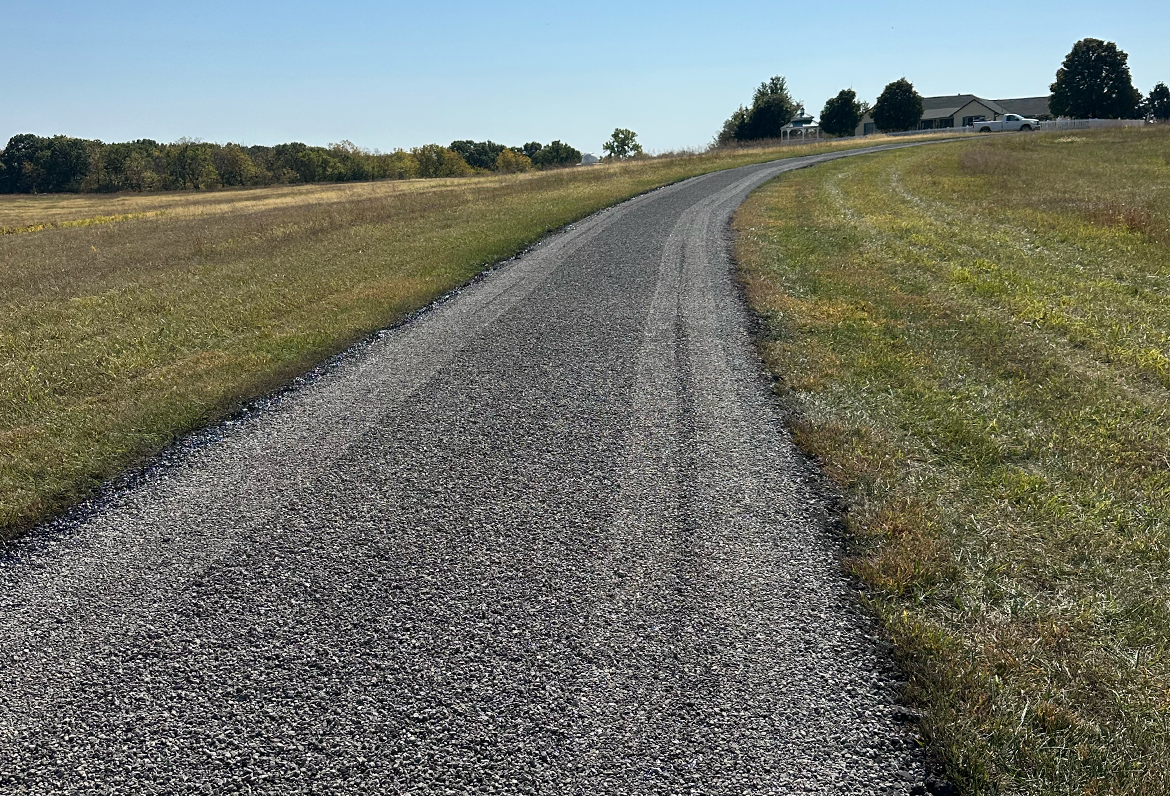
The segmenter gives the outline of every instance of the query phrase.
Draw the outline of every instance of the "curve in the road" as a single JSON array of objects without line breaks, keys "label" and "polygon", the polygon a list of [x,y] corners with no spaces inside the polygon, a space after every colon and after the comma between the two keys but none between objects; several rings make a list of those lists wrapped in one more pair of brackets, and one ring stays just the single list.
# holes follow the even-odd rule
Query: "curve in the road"
[{"label": "curve in the road", "polygon": [[34,533],[8,546],[0,564],[0,791],[35,793],[904,793],[923,778],[923,760],[895,716],[883,659],[853,605],[819,506],[758,369],[727,255],[727,220],[749,191],[779,173],[850,153],[799,158],[706,175],[644,195],[566,229],[413,322],[382,335],[320,378],[115,497],[68,532]]}]

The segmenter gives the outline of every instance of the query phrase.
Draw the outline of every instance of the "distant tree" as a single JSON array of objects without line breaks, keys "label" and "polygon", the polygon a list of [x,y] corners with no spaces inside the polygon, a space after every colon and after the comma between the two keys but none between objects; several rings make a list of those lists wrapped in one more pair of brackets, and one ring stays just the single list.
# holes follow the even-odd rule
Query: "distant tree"
[{"label": "distant tree", "polygon": [[854,135],[863,113],[861,104],[857,101],[856,92],[851,89],[844,89],[834,97],[827,100],[821,114],[820,128],[831,135],[842,136]]},{"label": "distant tree", "polygon": [[418,163],[418,176],[425,178],[466,176],[473,172],[472,167],[455,151],[437,144],[430,144],[412,149],[411,153]]},{"label": "distant tree", "polygon": [[145,151],[138,149],[131,152],[122,163],[121,171],[122,177],[121,185],[123,189],[135,191],[151,190],[160,186],[160,180],[153,167],[153,162]]},{"label": "distant tree", "polygon": [[419,162],[413,153],[399,149],[391,153],[381,156],[380,162],[384,177],[390,179],[414,179],[420,176]]},{"label": "distant tree", "polygon": [[1113,43],[1087,37],[1076,43],[1057,72],[1055,81],[1051,86],[1050,110],[1055,116],[1077,118],[1130,118],[1137,115],[1142,96],[1133,85],[1127,62],[1129,57]]},{"label": "distant tree", "polygon": [[725,122],[715,141],[720,144],[727,144],[732,142],[776,138],[780,137],[782,128],[791,121],[802,105],[790,95],[784,76],[775,76],[756,87],[751,107],[740,106]]},{"label": "distant tree", "polygon": [[241,186],[255,184],[261,173],[245,151],[238,145],[229,143],[212,154],[212,161],[224,186]]},{"label": "distant tree", "polygon": [[490,170],[494,168],[495,163],[499,155],[506,147],[501,144],[497,144],[491,141],[477,142],[467,140],[453,141],[449,148],[459,154],[467,164],[476,169]]},{"label": "distant tree", "polygon": [[284,144],[279,144],[272,148],[272,155],[274,163],[274,172],[280,175],[281,181],[310,183],[327,179],[330,171],[327,151],[318,147],[310,147],[300,141]]},{"label": "distant tree", "polygon": [[532,162],[527,156],[522,153],[518,153],[509,148],[501,151],[494,165],[494,170],[498,172],[507,174],[528,171],[533,168]]},{"label": "distant tree", "polygon": [[[217,146],[181,138],[180,141],[167,147],[165,151],[168,175],[173,183],[182,188],[199,189],[215,188],[221,186],[221,180],[212,160],[212,154]],[[308,148],[303,144],[290,145],[302,148],[298,152]],[[306,183],[314,180],[311,178],[303,178]]]},{"label": "distant tree", "polygon": [[133,159],[135,164],[144,164],[153,154],[157,146],[156,142],[143,140],[134,142],[105,144],[97,141],[89,142],[91,160],[88,173],[78,189],[83,192],[98,191],[140,190],[141,179],[132,182],[127,170],[127,164]]},{"label": "distant tree", "polygon": [[716,139],[716,143],[720,145],[726,145],[734,142],[747,140],[747,124],[749,109],[741,105],[724,123],[722,128]]},{"label": "distant tree", "polygon": [[582,160],[582,152],[558,140],[554,140],[546,146],[541,147],[530,157],[535,167],[542,169],[576,165]]},{"label": "distant tree", "polygon": [[525,156],[531,159],[544,147],[538,142],[533,141],[524,144],[520,149]]},{"label": "distant tree", "polygon": [[0,190],[11,193],[35,193],[79,191],[94,158],[90,147],[101,143],[63,136],[47,138],[29,134],[21,134],[12,137],[0,156],[4,169],[5,181]]},{"label": "distant tree", "polygon": [[335,181],[350,181],[374,179],[376,173],[374,153],[355,144],[347,139],[336,143],[331,143],[324,157],[324,179]]},{"label": "distant tree", "polygon": [[1165,121],[1170,120],[1170,90],[1164,82],[1160,82],[1152,88],[1146,100],[1147,110],[1150,116],[1160,121]]},{"label": "distant tree", "polygon": [[[91,192],[128,190],[183,189],[205,190],[223,186],[380,179],[406,179],[420,176],[421,164],[415,153],[398,150],[390,154],[367,150],[347,141],[319,148],[295,142],[270,147],[207,143],[184,138],[168,145],[149,140],[113,143],[57,136],[49,139],[27,134],[15,136],[0,153],[0,193]],[[428,176],[457,176],[473,171],[457,153],[440,146],[422,149]],[[524,168],[525,161],[520,159],[508,168]],[[581,155],[570,148],[577,161]]]},{"label": "distant tree", "polygon": [[[119,190],[120,174],[116,173],[113,168],[107,169],[107,162],[110,152],[110,148],[97,141],[89,143],[87,147],[90,159],[85,177],[81,180],[76,190],[80,192],[105,192]],[[117,164],[110,163],[112,168]]]},{"label": "distant tree", "polygon": [[222,183],[221,177],[211,161],[210,156],[201,163],[195,180],[194,187],[203,190],[212,189],[221,187]]},{"label": "distant tree", "polygon": [[908,80],[904,77],[888,84],[880,95],[872,112],[875,125],[880,132],[891,132],[915,129],[922,118],[923,110],[922,98]]},{"label": "distant tree", "polygon": [[748,112],[744,131],[749,140],[780,138],[780,130],[793,119],[800,109],[800,103],[792,98],[784,77],[775,76],[759,86],[754,94],[752,106]]},{"label": "distant tree", "polygon": [[608,141],[603,145],[603,149],[612,159],[626,159],[643,153],[643,149],[636,139],[637,135],[634,131],[624,128],[616,128]]}]

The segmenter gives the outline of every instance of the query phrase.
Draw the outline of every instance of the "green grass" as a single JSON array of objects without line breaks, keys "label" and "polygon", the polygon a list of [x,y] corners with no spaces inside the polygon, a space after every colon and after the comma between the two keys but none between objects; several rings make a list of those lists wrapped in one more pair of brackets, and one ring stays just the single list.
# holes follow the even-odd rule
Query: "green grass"
[{"label": "green grass", "polygon": [[560,226],[649,189],[712,170],[862,144],[846,141],[810,146],[744,150],[513,176],[335,185],[284,186],[204,193],[0,196],[0,539],[12,536],[84,496],[104,480],[163,447],[175,437],[233,411],[245,399],[270,390],[374,330],[394,322]]},{"label": "green grass", "polygon": [[850,565],[895,644],[910,678],[907,697],[925,709],[927,735],[955,780],[971,793],[1084,794],[1164,794],[1170,792],[1170,228],[1170,127],[990,138],[840,161],[783,177],[756,193],[736,216],[738,258],[749,301],[765,320],[760,346],[791,414],[798,445],[816,456],[849,498]]}]

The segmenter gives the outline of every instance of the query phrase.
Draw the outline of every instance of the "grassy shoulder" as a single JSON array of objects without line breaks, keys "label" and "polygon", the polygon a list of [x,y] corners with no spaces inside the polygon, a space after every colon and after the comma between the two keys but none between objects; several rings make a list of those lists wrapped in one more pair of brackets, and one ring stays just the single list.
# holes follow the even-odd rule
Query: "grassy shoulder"
[{"label": "grassy shoulder", "polygon": [[160,449],[181,434],[233,411],[241,401],[273,388],[372,331],[392,323],[561,226],[637,194],[693,175],[755,162],[871,143],[844,141],[813,146],[755,149],[502,177],[274,187],[204,193],[13,196],[0,197],[0,355],[0,540],[82,497],[107,478]]},{"label": "grassy shoulder", "polygon": [[929,735],[955,777],[971,793],[1086,794],[1165,794],[1170,787],[1170,308],[1170,128],[997,138],[843,160],[786,176],[755,194],[736,216],[738,257],[749,301],[766,322],[761,348],[791,411],[798,445],[815,455],[852,500],[847,523],[857,544],[851,562],[912,676],[909,697],[926,709]]}]

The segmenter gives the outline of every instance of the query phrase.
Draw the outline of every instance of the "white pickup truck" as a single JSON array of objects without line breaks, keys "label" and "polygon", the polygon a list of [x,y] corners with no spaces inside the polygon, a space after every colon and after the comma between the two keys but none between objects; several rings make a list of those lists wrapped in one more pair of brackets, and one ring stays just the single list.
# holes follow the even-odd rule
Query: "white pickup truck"
[{"label": "white pickup truck", "polygon": [[1033,119],[1025,118],[1018,115],[1009,113],[1004,115],[1001,120],[991,121],[974,121],[973,126],[976,131],[984,133],[1007,131],[1031,131],[1037,129],[1040,121]]}]

